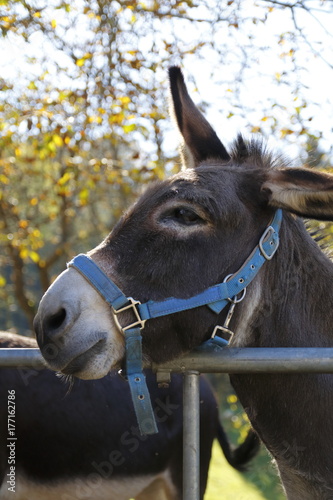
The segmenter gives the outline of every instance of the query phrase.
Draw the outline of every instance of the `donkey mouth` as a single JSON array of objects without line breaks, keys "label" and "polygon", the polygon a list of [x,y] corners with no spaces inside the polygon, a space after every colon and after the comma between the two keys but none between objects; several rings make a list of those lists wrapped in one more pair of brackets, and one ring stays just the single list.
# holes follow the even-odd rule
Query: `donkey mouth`
[{"label": "donkey mouth", "polygon": [[85,367],[93,357],[101,353],[105,349],[106,341],[105,339],[101,339],[95,344],[86,351],[71,360],[65,367],[61,369],[61,373],[67,375],[71,375],[75,376],[79,374]]}]

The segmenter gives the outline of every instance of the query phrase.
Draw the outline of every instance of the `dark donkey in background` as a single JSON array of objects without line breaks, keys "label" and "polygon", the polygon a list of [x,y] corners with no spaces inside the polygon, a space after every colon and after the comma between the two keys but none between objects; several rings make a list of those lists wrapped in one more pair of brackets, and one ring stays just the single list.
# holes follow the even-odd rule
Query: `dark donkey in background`
[{"label": "dark donkey in background", "polygon": [[[170,297],[189,298],[222,281],[229,275],[237,272],[257,245],[278,208],[283,209],[279,248],[272,259],[265,263],[248,287],[246,298],[236,307],[230,326],[235,333],[230,345],[244,347],[262,347],[333,346],[333,265],[307,233],[299,216],[322,219],[333,219],[333,176],[300,168],[290,169],[282,157],[270,154],[260,141],[245,142],[240,135],[228,152],[189,96],[180,69],[175,67],[170,70],[171,91],[177,124],[184,139],[183,156],[187,169],[165,181],[154,184],[123,217],[105,241],[89,253],[90,257],[126,294],[142,302],[149,300],[161,301]],[[244,374],[231,376],[231,381],[255,429],[275,459],[288,498],[294,500],[333,500],[333,375],[281,375]],[[35,326],[39,345],[52,368],[84,378],[100,377],[122,362],[124,355],[124,340],[114,321],[111,309],[99,294],[77,270],[71,267],[58,277],[42,299],[35,321]],[[207,305],[146,321],[142,332],[144,357],[160,363],[185,353],[209,338],[216,324],[223,325],[226,315],[225,309],[217,316]]]},{"label": "dark donkey in background", "polygon": [[[68,394],[68,387],[48,369],[0,368],[0,498],[20,500],[127,500],[133,497],[137,500],[170,500],[182,495],[182,375],[173,376],[169,388],[158,388],[153,374],[147,371],[147,379],[158,423],[159,433],[153,436],[143,436],[139,433],[127,382],[115,373],[95,381],[76,381]],[[239,470],[258,450],[258,440],[252,432],[243,443],[232,452],[218,417],[217,403],[208,382],[202,377],[200,381],[201,454],[200,463],[202,499],[206,486],[213,439],[217,438],[229,463]],[[15,391],[15,462],[8,451],[8,391]],[[0,331],[0,348],[37,348],[35,340]],[[14,462],[15,477],[11,484],[10,467]]]}]

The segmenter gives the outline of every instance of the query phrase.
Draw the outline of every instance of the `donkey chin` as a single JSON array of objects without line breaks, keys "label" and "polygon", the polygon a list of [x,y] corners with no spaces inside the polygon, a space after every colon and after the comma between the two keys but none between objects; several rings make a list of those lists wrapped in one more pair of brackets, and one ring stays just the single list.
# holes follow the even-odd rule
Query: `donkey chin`
[{"label": "donkey chin", "polygon": [[113,368],[117,368],[124,356],[124,341],[123,337],[115,325],[110,308],[95,290],[87,284],[86,280],[73,269],[68,269],[62,273],[44,295],[40,303],[34,322],[34,328],[39,347],[49,367],[66,375],[73,376],[83,379],[95,379],[103,377]]}]

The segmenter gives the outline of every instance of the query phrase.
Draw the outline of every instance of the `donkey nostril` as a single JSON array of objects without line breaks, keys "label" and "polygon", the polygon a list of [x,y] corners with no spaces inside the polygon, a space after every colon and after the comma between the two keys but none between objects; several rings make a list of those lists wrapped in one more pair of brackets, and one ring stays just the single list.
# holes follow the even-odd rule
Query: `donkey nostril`
[{"label": "donkey nostril", "polygon": [[62,325],[65,320],[66,316],[66,310],[62,307],[59,311],[46,319],[46,326],[48,331],[52,331],[56,330]]}]

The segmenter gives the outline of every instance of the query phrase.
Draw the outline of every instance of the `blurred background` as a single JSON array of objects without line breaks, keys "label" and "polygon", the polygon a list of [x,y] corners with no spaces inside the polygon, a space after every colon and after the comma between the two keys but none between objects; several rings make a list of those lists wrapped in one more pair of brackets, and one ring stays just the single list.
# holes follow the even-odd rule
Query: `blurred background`
[{"label": "blurred background", "polygon": [[[40,296],[75,253],[88,251],[105,237],[126,208],[150,181],[163,178],[179,171],[178,135],[168,113],[167,67],[176,63],[182,67],[193,99],[206,115],[227,147],[240,130],[245,136],[261,133],[270,146],[293,158],[295,165],[305,164],[311,168],[331,169],[333,150],[333,42],[333,3],[329,0],[202,0],[128,0],[124,1],[90,0],[12,0],[0,0],[0,218],[0,328],[29,336]],[[215,483],[210,483],[206,499],[221,498],[221,490],[230,482],[240,481],[240,493],[234,483],[229,497],[240,499],[283,498],[268,456],[262,454],[257,465],[244,477],[230,470],[230,481],[224,472],[227,468],[216,451],[212,471]],[[221,414],[235,442],[244,438],[247,426],[244,413],[224,376],[214,376],[214,383],[221,400]],[[311,229],[330,248],[332,231],[331,223],[310,223]]]}]

